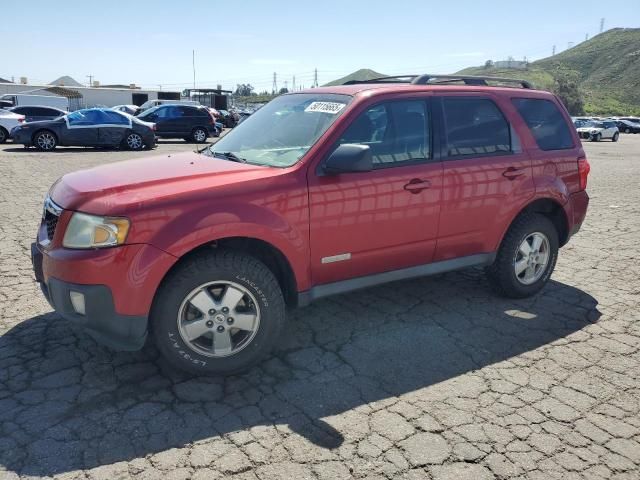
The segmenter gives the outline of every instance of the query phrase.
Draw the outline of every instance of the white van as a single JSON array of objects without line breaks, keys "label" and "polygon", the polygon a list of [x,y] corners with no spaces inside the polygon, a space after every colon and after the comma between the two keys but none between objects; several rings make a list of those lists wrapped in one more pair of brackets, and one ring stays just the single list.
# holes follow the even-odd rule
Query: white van
[{"label": "white van", "polygon": [[67,111],[69,110],[69,102],[68,98],[60,96],[41,95],[21,94],[5,94],[0,97],[0,101],[2,104],[11,103],[11,107],[22,106],[44,106],[53,107]]}]

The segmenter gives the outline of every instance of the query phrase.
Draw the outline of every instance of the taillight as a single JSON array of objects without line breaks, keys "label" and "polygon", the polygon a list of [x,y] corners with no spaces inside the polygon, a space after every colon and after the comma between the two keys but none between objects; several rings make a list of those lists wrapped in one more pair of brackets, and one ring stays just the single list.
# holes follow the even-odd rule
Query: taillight
[{"label": "taillight", "polygon": [[23,123],[25,121],[25,117],[23,116],[20,117],[16,120],[20,123]]},{"label": "taillight", "polygon": [[152,130],[155,131],[157,130],[157,126],[154,122],[152,125]]},{"label": "taillight", "polygon": [[579,184],[580,190],[586,190],[587,184],[588,175],[590,171],[590,165],[585,155],[578,157]]}]

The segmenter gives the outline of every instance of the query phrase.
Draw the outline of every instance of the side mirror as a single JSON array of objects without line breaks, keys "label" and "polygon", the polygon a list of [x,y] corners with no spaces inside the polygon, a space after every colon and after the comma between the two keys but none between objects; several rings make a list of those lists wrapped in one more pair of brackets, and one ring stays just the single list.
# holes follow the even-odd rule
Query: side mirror
[{"label": "side mirror", "polygon": [[327,158],[322,167],[322,171],[324,175],[336,175],[344,173],[361,172],[371,171],[373,168],[372,154],[369,146],[357,144],[342,144],[336,148],[332,154]]}]

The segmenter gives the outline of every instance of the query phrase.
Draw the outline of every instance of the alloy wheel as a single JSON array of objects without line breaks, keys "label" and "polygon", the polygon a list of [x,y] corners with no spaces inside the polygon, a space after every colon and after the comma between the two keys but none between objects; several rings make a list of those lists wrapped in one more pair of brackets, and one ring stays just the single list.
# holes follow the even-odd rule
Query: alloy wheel
[{"label": "alloy wheel", "polygon": [[516,277],[520,283],[527,285],[531,285],[540,279],[544,273],[548,264],[550,257],[550,246],[548,238],[542,232],[534,232],[526,236],[521,243],[514,257],[513,265]]},{"label": "alloy wheel", "polygon": [[248,289],[241,285],[230,281],[215,281],[201,285],[193,290],[186,296],[179,309],[177,318],[179,334],[186,345],[197,353],[210,357],[227,357],[237,353],[249,345],[258,331],[260,324],[260,310],[256,299]]},{"label": "alloy wheel", "polygon": [[39,148],[43,150],[52,150],[55,146],[56,142],[54,136],[51,134],[46,132],[39,135],[38,136],[36,141]]},{"label": "alloy wheel", "polygon": [[205,141],[207,136],[205,131],[201,129],[197,129],[194,133],[194,139],[198,142],[203,142]]},{"label": "alloy wheel", "polygon": [[143,143],[141,136],[137,134],[133,133],[127,137],[127,145],[129,149],[134,150],[142,149]]}]

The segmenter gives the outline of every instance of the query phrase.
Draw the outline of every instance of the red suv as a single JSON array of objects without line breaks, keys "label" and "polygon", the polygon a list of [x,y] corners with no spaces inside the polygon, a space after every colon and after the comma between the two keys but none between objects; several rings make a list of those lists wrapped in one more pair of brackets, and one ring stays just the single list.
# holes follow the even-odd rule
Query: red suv
[{"label": "red suv", "polygon": [[231,373],[243,370],[266,355],[281,335],[287,306],[305,305],[316,299],[382,283],[476,266],[485,266],[489,281],[506,297],[528,297],[544,287],[555,267],[558,251],[582,225],[588,204],[586,188],[589,165],[567,111],[553,94],[532,89],[526,82],[501,80],[498,87],[487,78],[420,75],[309,90],[277,97],[215,144],[198,153],[188,152],[115,163],[65,175],[52,186],[45,202],[43,218],[32,252],[35,274],[49,302],[62,317],[84,327],[97,341],[119,349],[141,349],[150,331],[161,353],[177,366],[196,373]]}]

